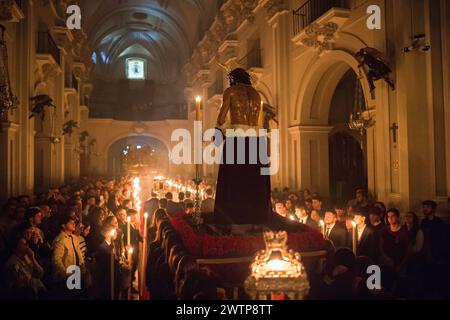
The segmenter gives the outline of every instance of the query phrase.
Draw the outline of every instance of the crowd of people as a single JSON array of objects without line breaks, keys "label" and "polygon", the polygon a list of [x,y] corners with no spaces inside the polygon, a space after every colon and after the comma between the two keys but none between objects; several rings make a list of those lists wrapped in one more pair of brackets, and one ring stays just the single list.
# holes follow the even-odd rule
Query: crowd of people
[{"label": "crowd of people", "polygon": [[0,267],[2,271],[0,282],[0,298],[5,299],[128,299],[137,291],[135,278],[139,255],[139,243],[143,241],[139,228],[139,223],[132,196],[132,180],[125,177],[117,180],[109,179],[83,179],[78,183],[62,186],[34,196],[24,195],[10,199],[3,205],[0,220]]},{"label": "crowd of people", "polygon": [[[78,183],[62,186],[34,196],[24,195],[10,199],[4,204],[0,218],[0,267],[2,271],[0,290],[0,299],[130,299],[133,293],[137,293],[136,274],[141,256],[147,256],[147,286],[153,298],[205,297],[205,290],[211,293],[209,297],[220,298],[223,287],[197,289],[192,283],[188,287],[179,277],[185,277],[187,270],[193,271],[193,283],[205,284],[205,278],[212,279],[210,283],[221,283],[219,279],[199,270],[194,260],[185,255],[182,242],[170,225],[170,218],[181,213],[192,217],[195,205],[194,195],[188,191],[176,193],[167,192],[162,197],[153,192],[143,206],[143,212],[149,213],[148,235],[149,251],[140,256],[139,249],[143,239],[132,192],[133,184],[132,179],[124,177],[119,179],[83,179]],[[356,190],[356,197],[344,205],[325,206],[319,195],[308,190],[293,192],[286,188],[281,191],[273,190],[272,195],[273,216],[287,225],[303,224],[322,232],[327,244],[327,256],[309,276],[311,284],[310,299],[448,298],[450,282],[446,271],[450,265],[450,230],[447,224],[436,216],[437,204],[430,200],[423,202],[423,219],[413,212],[402,214],[395,208],[387,209],[382,202],[372,201],[363,189]],[[214,190],[208,187],[199,206],[206,224],[214,211]],[[380,266],[382,288],[369,290],[366,285],[367,268],[372,265]],[[164,268],[166,277],[154,277],[154,268]],[[78,269],[82,285],[77,287],[75,277]],[[169,286],[167,281],[171,272],[176,281]]]},{"label": "crowd of people", "polygon": [[[295,223],[305,224],[323,233],[328,245],[328,257],[326,266],[319,271],[311,294],[318,298],[345,299],[387,297],[405,299],[450,298],[450,277],[447,271],[450,266],[450,227],[436,215],[437,209],[436,201],[428,200],[422,203],[423,220],[421,221],[415,212],[400,213],[395,207],[387,209],[384,203],[371,200],[364,189],[357,189],[355,198],[344,204],[325,206],[319,195],[306,190],[291,192],[286,187],[283,191],[274,190],[272,194],[273,211],[280,216]],[[382,290],[368,290],[365,282],[370,275],[366,269],[372,265],[380,266]],[[357,242],[354,248],[353,239]]]}]

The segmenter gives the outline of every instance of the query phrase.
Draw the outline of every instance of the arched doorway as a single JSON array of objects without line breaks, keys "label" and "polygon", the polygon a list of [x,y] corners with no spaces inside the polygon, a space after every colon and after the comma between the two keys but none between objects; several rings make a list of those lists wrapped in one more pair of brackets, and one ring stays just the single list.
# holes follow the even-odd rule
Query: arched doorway
[{"label": "arched doorway", "polygon": [[360,142],[366,139],[365,135],[361,137],[358,132],[350,130],[348,126],[350,115],[354,110],[356,104],[365,106],[364,98],[360,95],[354,93],[357,91],[362,92],[361,84],[354,71],[350,69],[344,75],[339,82],[333,95],[330,106],[329,117],[329,126],[332,127],[329,138],[329,176],[330,198],[333,203],[345,202],[354,197],[355,190],[358,188],[367,188],[366,144]]},{"label": "arched doorway", "polygon": [[129,153],[131,149],[139,151],[140,150],[148,150],[151,155],[147,155],[141,159],[152,158],[147,160],[152,162],[149,168],[149,172],[145,172],[145,174],[153,175],[166,174],[169,168],[169,156],[167,148],[164,143],[157,139],[149,136],[127,136],[116,141],[108,148],[108,174],[112,176],[120,176],[127,173],[124,166],[125,162],[125,158]]}]

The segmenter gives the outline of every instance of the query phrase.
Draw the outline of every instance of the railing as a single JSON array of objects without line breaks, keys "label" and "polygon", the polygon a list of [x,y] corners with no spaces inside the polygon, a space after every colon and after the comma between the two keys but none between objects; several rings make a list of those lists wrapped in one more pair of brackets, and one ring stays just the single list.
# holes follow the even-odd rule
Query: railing
[{"label": "railing", "polygon": [[51,54],[52,56],[59,65],[60,63],[60,51],[55,42],[48,32],[39,32],[38,34],[37,53],[46,54]]},{"label": "railing", "polygon": [[262,60],[262,50],[260,49],[254,49],[250,51],[239,61],[240,66],[245,66],[246,69],[255,68],[261,68],[263,67]]},{"label": "railing", "polygon": [[309,0],[299,8],[293,11],[293,21],[294,35],[296,35],[302,31],[308,26],[329,10],[335,7],[342,8],[346,8],[345,0]]}]

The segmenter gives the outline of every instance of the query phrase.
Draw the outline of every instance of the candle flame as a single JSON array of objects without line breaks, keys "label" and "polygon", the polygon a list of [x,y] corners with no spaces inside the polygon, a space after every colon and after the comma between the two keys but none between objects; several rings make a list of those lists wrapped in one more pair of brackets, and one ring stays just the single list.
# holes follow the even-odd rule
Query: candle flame
[{"label": "candle flame", "polygon": [[133,247],[130,247],[128,250],[128,254],[132,254],[133,252]]},{"label": "candle flame", "polygon": [[351,222],[353,227],[355,228],[357,225],[355,221],[353,221]]},{"label": "candle flame", "polygon": [[114,228],[112,231],[111,229],[110,235],[111,237],[115,237],[116,233],[116,231]]},{"label": "candle flame", "polygon": [[147,219],[148,218],[148,214],[146,211],[144,214],[144,218]]},{"label": "candle flame", "polygon": [[320,220],[320,225],[323,226],[325,225],[324,220]]},{"label": "candle flame", "polygon": [[131,217],[127,217],[127,222],[131,222]]},{"label": "candle flame", "polygon": [[196,96],[195,101],[198,103],[200,103],[202,99],[201,98],[200,96]]}]

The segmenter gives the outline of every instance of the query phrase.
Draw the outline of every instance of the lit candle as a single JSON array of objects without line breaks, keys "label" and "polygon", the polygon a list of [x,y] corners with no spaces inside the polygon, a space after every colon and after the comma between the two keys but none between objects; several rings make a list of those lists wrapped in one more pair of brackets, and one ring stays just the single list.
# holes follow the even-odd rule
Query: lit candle
[{"label": "lit candle", "polygon": [[353,225],[352,232],[352,246],[353,252],[355,255],[356,257],[357,251],[358,238],[357,235],[357,225],[355,221],[352,221],[352,227]]},{"label": "lit candle", "polygon": [[201,102],[202,100],[200,96],[197,96],[195,99],[196,115],[196,121],[201,121]]},{"label": "lit candle", "polygon": [[128,254],[127,259],[130,266],[131,266],[132,262],[133,247],[130,247],[128,250]]},{"label": "lit candle", "polygon": [[[111,300],[114,300],[115,282],[115,278],[114,261],[114,247],[113,245],[111,246],[111,250],[110,269],[110,284],[111,296]],[[113,243],[116,233],[116,231],[114,228],[110,233],[110,237],[111,244],[114,244]]]},{"label": "lit candle", "polygon": [[131,221],[131,217],[127,217],[127,244],[129,247],[130,243],[130,229],[131,229],[130,225]]},{"label": "lit candle", "polygon": [[321,230],[322,235],[325,237],[325,225],[324,220],[320,220],[320,224]]},{"label": "lit candle", "polygon": [[148,214],[146,211],[144,214],[144,231],[143,229],[144,233],[144,248],[145,246],[145,245],[147,237],[147,226]]}]

